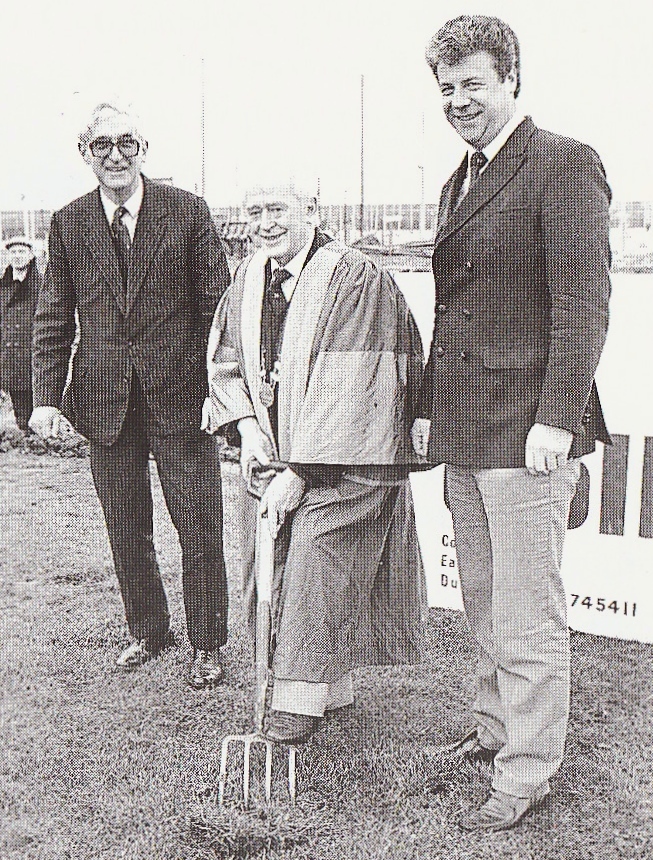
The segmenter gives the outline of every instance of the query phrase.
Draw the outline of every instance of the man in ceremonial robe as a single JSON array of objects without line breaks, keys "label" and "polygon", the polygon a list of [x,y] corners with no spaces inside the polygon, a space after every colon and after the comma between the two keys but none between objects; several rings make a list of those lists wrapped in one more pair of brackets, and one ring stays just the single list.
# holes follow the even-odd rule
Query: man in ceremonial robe
[{"label": "man in ceremonial robe", "polygon": [[213,430],[235,422],[241,438],[241,465],[247,481],[253,465],[281,459],[288,466],[271,481],[261,502],[274,539],[278,565],[275,575],[274,615],[273,694],[266,722],[266,736],[279,743],[301,743],[317,730],[325,711],[353,702],[350,670],[357,665],[415,661],[419,655],[422,585],[407,472],[414,459],[409,433],[423,365],[421,345],[414,321],[395,282],[359,252],[344,246],[315,229],[317,199],[291,183],[252,190],[246,197],[245,209],[258,250],[240,266],[217,311],[209,341],[208,361]]}]

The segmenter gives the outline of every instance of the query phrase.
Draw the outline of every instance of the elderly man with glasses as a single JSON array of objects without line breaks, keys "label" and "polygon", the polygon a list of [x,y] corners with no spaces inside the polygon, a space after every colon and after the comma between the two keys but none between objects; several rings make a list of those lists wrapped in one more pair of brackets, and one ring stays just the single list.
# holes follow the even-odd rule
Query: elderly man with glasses
[{"label": "elderly man with glasses", "polygon": [[[99,181],[99,188],[67,205],[53,216],[49,242],[49,261],[34,323],[34,409],[29,425],[43,437],[57,435],[61,412],[90,440],[90,464],[97,493],[103,509],[130,632],[134,641],[118,656],[117,665],[126,670],[137,668],[171,643],[170,616],[153,544],[153,507],[148,460],[151,452],[155,458],[167,507],[178,532],[182,550],[183,588],[188,634],[194,654],[188,680],[197,689],[222,681],[220,649],[227,637],[227,589],[222,544],[222,518],[219,464],[214,440],[200,430],[203,403],[207,392],[205,353],[213,312],[230,279],[225,256],[205,202],[192,194],[147,180],[141,173],[148,146],[135,116],[111,105],[100,104],[79,136],[79,151]],[[80,338],[67,384],[76,313],[79,319]]]}]

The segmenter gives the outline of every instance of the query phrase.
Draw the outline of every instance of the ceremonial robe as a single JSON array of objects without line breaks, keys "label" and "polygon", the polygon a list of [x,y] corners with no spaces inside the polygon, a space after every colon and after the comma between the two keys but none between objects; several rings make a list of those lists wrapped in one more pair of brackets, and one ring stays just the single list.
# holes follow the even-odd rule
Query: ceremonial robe
[{"label": "ceremonial robe", "polygon": [[217,428],[244,417],[255,417],[282,461],[302,465],[340,465],[343,470],[335,486],[309,485],[300,505],[277,539],[282,583],[275,602],[277,638],[274,666],[275,678],[333,683],[354,665],[415,661],[418,657],[424,591],[407,476],[414,459],[409,433],[422,372],[421,342],[412,316],[394,281],[360,253],[332,241],[316,251],[299,276],[287,314],[280,355],[277,438],[272,431],[267,410],[260,401],[260,345],[266,255],[260,250],[240,266],[216,313],[209,341],[208,364],[213,423]]}]

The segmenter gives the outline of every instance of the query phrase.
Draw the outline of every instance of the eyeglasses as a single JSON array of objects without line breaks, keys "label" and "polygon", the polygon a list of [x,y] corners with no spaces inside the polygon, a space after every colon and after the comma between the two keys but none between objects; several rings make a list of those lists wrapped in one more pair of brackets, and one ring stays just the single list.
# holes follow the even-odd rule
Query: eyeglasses
[{"label": "eyeglasses", "polygon": [[138,154],[141,145],[139,141],[129,134],[124,134],[117,138],[111,138],[107,136],[102,136],[95,139],[89,143],[89,147],[91,154],[95,157],[103,158],[110,155],[115,145],[123,157],[132,157]]}]

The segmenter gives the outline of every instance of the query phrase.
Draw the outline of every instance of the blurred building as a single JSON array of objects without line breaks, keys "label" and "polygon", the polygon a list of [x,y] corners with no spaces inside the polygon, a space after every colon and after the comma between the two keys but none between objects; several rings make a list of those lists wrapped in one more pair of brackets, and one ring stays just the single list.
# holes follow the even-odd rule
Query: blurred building
[{"label": "blurred building", "polygon": [[[361,205],[331,204],[320,206],[321,228],[334,237],[348,244],[355,244],[387,262],[387,257],[417,252],[421,256],[429,256],[428,249],[436,229],[437,217],[437,204],[386,203]],[[614,271],[653,271],[653,202],[643,201],[615,202],[611,208],[610,237]],[[45,209],[0,210],[0,241],[15,235],[26,235],[36,240],[37,258],[46,252],[48,231],[52,212]],[[211,210],[215,223],[232,263],[236,263],[250,252],[248,226],[238,206],[215,208]],[[0,265],[6,266],[4,251],[0,250]],[[172,179],[162,178],[156,181],[170,183]]]}]

